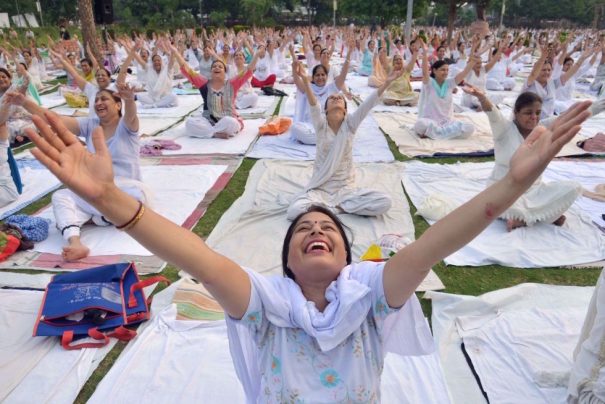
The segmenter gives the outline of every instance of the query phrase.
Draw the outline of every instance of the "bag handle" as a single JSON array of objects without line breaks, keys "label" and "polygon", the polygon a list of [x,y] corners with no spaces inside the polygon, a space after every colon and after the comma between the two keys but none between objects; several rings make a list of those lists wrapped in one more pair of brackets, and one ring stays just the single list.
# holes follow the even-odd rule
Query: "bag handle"
[{"label": "bag handle", "polygon": [[91,328],[88,332],[88,336],[92,338],[102,342],[88,342],[74,345],[70,345],[73,340],[74,334],[73,330],[65,331],[62,336],[61,340],[61,344],[64,349],[69,350],[75,350],[85,348],[99,348],[105,346],[109,343],[109,337],[102,333],[96,328]]},{"label": "bag handle", "polygon": [[102,333],[96,328],[89,329],[88,336],[101,342],[88,342],[72,345],[74,334],[73,330],[65,331],[62,336],[61,341],[62,347],[67,350],[76,350],[84,348],[98,348],[106,346],[110,341],[110,336],[121,341],[129,341],[136,337],[137,333],[135,330],[131,330],[119,325],[113,332],[106,334]]},{"label": "bag handle", "polygon": [[129,298],[128,305],[129,308],[136,307],[137,303],[136,298],[134,294],[135,292],[153,284],[160,282],[164,283],[168,286],[170,284],[169,280],[163,276],[158,275],[142,280],[131,285]]},{"label": "bag handle", "polygon": [[136,337],[137,333],[135,330],[131,330],[122,326],[118,326],[112,333],[108,334],[108,337],[113,337],[121,341],[129,341]]}]

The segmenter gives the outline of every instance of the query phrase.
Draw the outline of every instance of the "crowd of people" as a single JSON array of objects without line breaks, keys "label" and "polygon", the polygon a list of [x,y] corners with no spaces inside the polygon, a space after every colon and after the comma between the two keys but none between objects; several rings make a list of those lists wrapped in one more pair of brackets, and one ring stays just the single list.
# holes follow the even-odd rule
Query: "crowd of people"
[{"label": "crowd of people", "polygon": [[[543,182],[540,175],[554,156],[580,129],[585,120],[605,110],[605,40],[590,30],[572,31],[521,29],[493,33],[469,28],[456,29],[450,36],[443,28],[416,28],[408,39],[397,29],[377,29],[350,26],[304,28],[200,31],[188,30],[111,38],[101,46],[106,60],[96,60],[89,44],[81,44],[71,37],[48,41],[48,48],[42,48],[32,38],[27,46],[8,40],[0,48],[0,203],[5,205],[18,198],[5,157],[9,144],[30,137],[37,147],[32,153],[68,187],[54,193],[52,201],[56,224],[66,242],[62,257],[72,262],[90,254],[80,237],[83,225],[129,227],[128,233],[155,254],[185,270],[202,282],[228,314],[231,343],[241,355],[233,359],[250,401],[283,402],[287,393],[296,392],[308,402],[322,401],[329,387],[311,361],[293,357],[289,329],[302,329],[307,338],[303,349],[311,355],[321,355],[352,394],[363,387],[365,402],[380,400],[380,377],[386,352],[384,326],[387,317],[398,316],[432,266],[466,244],[494,220],[504,220],[508,231],[543,223],[564,226],[565,213],[583,191],[577,182]],[[286,210],[290,223],[282,252],[285,278],[266,279],[213,251],[197,236],[144,207],[149,199],[140,174],[138,108],[178,108],[178,99],[173,92],[177,77],[187,79],[204,100],[201,110],[186,118],[186,130],[191,137],[225,139],[236,137],[246,125],[237,112],[258,105],[258,88],[295,84],[296,104],[290,140],[317,147],[311,180]],[[400,250],[384,264],[352,263],[349,241],[337,215],[345,213],[367,216],[384,215],[396,201],[376,190],[359,187],[355,180],[352,150],[356,132],[369,111],[380,102],[388,106],[418,107],[413,133],[422,139],[451,140],[473,137],[476,127],[455,117],[457,109],[487,114],[494,141],[495,164],[487,189],[435,224],[415,242]],[[39,94],[51,68],[64,70],[68,79],[60,92],[70,107],[88,107],[88,117],[59,116],[41,106]],[[375,90],[351,113],[355,90],[347,86],[347,76],[363,76]],[[506,117],[498,107],[505,95],[515,97],[512,116]],[[584,85],[595,101],[578,102],[574,97],[576,85]],[[407,318],[397,323],[398,328],[423,327]],[[291,364],[275,377],[275,359]],[[359,343],[363,352],[352,360],[350,352]],[[460,105],[454,101],[457,92],[464,93]],[[517,75],[530,66],[528,77]]]}]

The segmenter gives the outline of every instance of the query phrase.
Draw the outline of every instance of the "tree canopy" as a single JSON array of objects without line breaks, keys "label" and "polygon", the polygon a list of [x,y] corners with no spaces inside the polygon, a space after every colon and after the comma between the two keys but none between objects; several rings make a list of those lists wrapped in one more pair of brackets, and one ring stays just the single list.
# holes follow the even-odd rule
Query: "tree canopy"
[{"label": "tree canopy", "polygon": [[[113,0],[115,22],[134,28],[163,28],[192,26],[200,21],[200,2],[205,24],[216,25],[245,24],[249,25],[306,24],[311,20],[311,24],[332,23],[333,0],[224,0],[220,1],[196,0]],[[504,21],[506,26],[544,26],[560,24],[589,26],[595,23],[595,17],[602,24],[605,0],[503,0],[507,2]],[[502,0],[471,0],[467,3],[463,0],[414,0],[414,19],[421,24],[447,25],[452,2],[456,2],[455,25],[466,25],[485,10],[485,17],[493,23],[499,23]],[[398,24],[405,21],[407,0],[337,0],[337,24],[345,24],[353,22],[359,24]],[[40,0],[46,24],[58,24],[61,19],[77,20],[77,2],[70,0]],[[7,12],[12,15],[19,13],[32,13],[38,16],[35,0],[2,1],[0,12]]]}]

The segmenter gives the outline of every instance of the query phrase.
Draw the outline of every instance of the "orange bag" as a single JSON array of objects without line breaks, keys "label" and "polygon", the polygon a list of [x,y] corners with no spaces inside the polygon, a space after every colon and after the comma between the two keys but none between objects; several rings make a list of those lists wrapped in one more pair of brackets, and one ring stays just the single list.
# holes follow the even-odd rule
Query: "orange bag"
[{"label": "orange bag", "polygon": [[275,116],[268,119],[259,129],[260,135],[277,135],[285,133],[289,129],[293,122],[291,118]]}]

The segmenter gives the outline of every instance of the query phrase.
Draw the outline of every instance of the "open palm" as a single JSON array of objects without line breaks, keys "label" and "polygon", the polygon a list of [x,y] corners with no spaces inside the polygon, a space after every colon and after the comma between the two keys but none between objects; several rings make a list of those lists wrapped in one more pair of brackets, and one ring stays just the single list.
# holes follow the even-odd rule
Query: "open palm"
[{"label": "open palm", "polygon": [[89,201],[95,201],[102,197],[113,184],[113,174],[111,158],[108,151],[102,129],[97,126],[92,136],[96,152],[95,154],[89,152],[80,142],[77,137],[62,124],[60,118],[53,113],[47,113],[46,117],[50,127],[39,117],[35,116],[31,118],[40,132],[38,135],[34,130],[28,129],[28,135],[37,147],[31,153],[46,166],[57,178],[78,195]]},{"label": "open palm", "polygon": [[590,100],[575,104],[562,115],[554,121],[552,125],[548,128],[541,126],[536,127],[529,135],[511,158],[510,165],[510,175],[515,182],[525,184],[529,186],[544,170],[549,163],[557,154],[565,144],[571,140],[579,131],[583,122],[591,116],[588,110],[591,104]]}]

